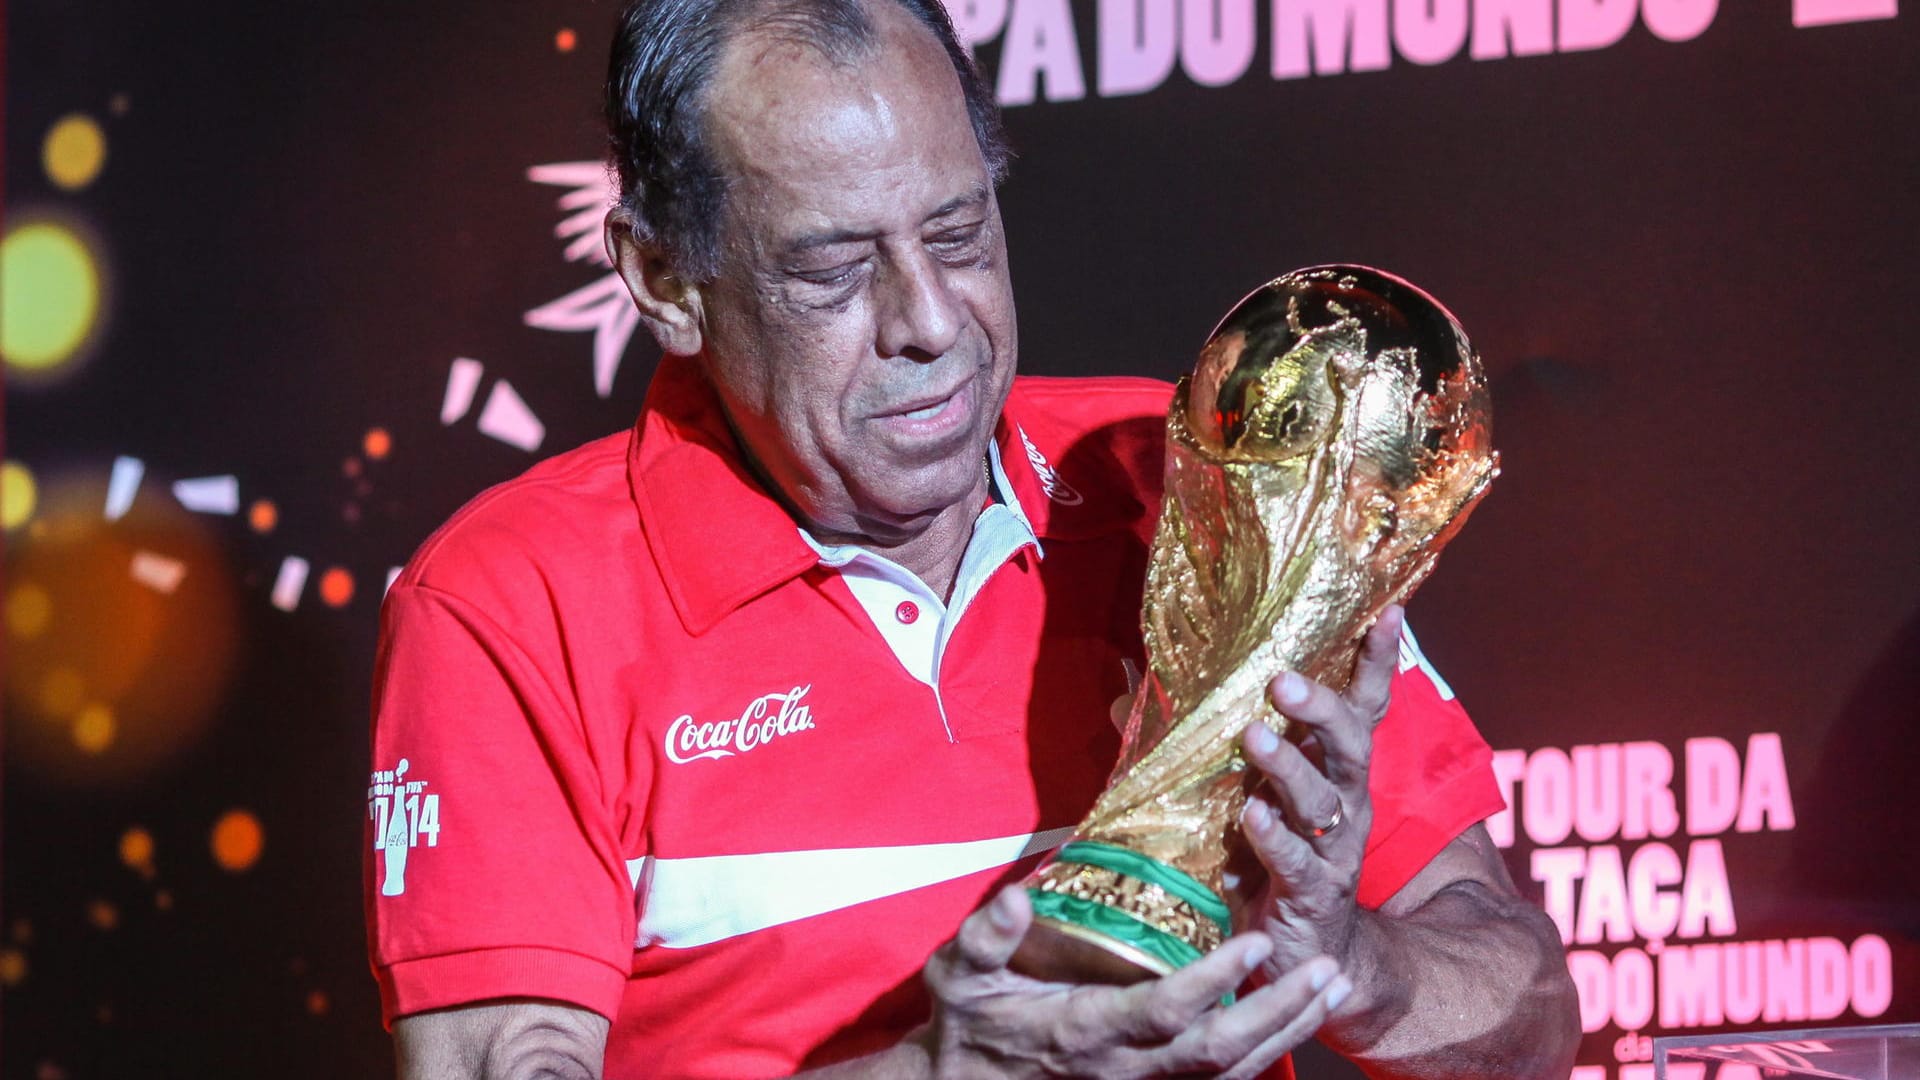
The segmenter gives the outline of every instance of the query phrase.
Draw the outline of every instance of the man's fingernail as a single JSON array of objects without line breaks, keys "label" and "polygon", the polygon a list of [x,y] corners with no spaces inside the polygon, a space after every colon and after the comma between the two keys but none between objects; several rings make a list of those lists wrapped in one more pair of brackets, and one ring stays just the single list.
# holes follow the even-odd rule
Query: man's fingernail
[{"label": "man's fingernail", "polygon": [[1260,938],[1243,956],[1242,963],[1245,970],[1250,971],[1254,970],[1267,959],[1271,952],[1271,942]]},{"label": "man's fingernail", "polygon": [[1017,925],[1017,920],[1011,908],[1013,902],[1009,892],[1003,890],[989,906],[989,918],[999,930],[1011,932]]},{"label": "man's fingernail", "polygon": [[1277,694],[1280,704],[1294,706],[1304,703],[1308,695],[1306,680],[1297,673],[1287,672],[1280,677]]},{"label": "man's fingernail", "polygon": [[1263,833],[1271,829],[1273,822],[1272,812],[1262,800],[1254,799],[1249,801],[1243,814],[1243,818],[1248,827],[1255,832]]},{"label": "man's fingernail", "polygon": [[1314,965],[1310,978],[1310,984],[1313,991],[1317,992],[1324,988],[1337,972],[1336,966],[1329,962],[1321,961]]},{"label": "man's fingernail", "polygon": [[1249,726],[1248,743],[1255,752],[1263,755],[1272,753],[1278,747],[1278,737],[1263,723],[1257,721]]},{"label": "man's fingernail", "polygon": [[1351,993],[1352,987],[1350,982],[1342,975],[1327,993],[1327,1006],[1329,1012],[1336,1011]]}]

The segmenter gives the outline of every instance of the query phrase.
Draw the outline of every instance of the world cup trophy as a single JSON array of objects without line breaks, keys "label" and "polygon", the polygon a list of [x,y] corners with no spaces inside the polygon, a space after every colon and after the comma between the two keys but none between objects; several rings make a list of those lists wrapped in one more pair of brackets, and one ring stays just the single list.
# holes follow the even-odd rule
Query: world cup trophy
[{"label": "world cup trophy", "polygon": [[1357,265],[1327,265],[1293,271],[1245,297],[1217,327],[1171,399],[1162,511],[1150,556],[1142,615],[1149,669],[1132,705],[1112,780],[1070,840],[1026,880],[1036,917],[1011,963],[1023,973],[1049,980],[1124,984],[1171,972],[1219,946],[1232,931],[1223,877],[1250,784],[1238,739],[1254,721],[1283,734],[1286,723],[1265,692],[1272,677],[1292,669],[1339,691],[1350,681],[1362,639],[1384,608],[1411,595],[1497,473],[1485,376],[1459,322],[1431,296],[1396,276]]}]

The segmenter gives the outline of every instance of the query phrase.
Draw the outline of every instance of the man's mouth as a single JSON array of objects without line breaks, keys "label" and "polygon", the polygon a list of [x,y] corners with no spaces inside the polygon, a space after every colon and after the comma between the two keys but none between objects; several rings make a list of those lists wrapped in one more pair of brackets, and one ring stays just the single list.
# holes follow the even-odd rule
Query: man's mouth
[{"label": "man's mouth", "polygon": [[916,420],[927,419],[937,415],[945,409],[951,401],[950,397],[922,407],[909,409],[895,414],[908,419]]},{"label": "man's mouth", "polygon": [[876,419],[896,437],[921,442],[928,440],[944,441],[968,426],[972,396],[969,383],[937,395],[929,395],[904,402],[881,413]]},{"label": "man's mouth", "polygon": [[896,407],[888,409],[881,414],[882,418],[900,418],[910,420],[925,420],[939,415],[958,399],[965,388],[964,385],[942,393],[913,400]]}]

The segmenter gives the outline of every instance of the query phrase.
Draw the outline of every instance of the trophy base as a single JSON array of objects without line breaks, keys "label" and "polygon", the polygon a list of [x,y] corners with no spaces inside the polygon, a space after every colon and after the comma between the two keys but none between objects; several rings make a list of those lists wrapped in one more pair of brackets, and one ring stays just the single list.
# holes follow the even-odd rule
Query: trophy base
[{"label": "trophy base", "polygon": [[1168,974],[1175,969],[1171,964],[1113,938],[1077,924],[1037,915],[1008,965],[1012,970],[1030,977],[1050,982],[1129,985]]},{"label": "trophy base", "polygon": [[1218,947],[1231,930],[1228,904],[1207,886],[1176,867],[1123,847],[1098,841],[1074,840],[1064,845],[1026,880],[1034,921],[1009,964],[1017,972],[1048,981],[1124,985],[1172,973]]}]

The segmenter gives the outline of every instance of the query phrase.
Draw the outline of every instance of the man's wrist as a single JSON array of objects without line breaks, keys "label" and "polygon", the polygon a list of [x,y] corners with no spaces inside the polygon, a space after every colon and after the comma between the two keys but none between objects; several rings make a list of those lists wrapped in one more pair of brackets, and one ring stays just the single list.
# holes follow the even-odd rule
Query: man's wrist
[{"label": "man's wrist", "polygon": [[937,1059],[937,1037],[934,1023],[930,1021],[910,1032],[896,1047],[897,1061],[901,1077],[930,1078],[936,1075],[934,1064]]},{"label": "man's wrist", "polygon": [[1411,990],[1408,980],[1394,977],[1392,959],[1396,935],[1389,919],[1363,906],[1355,911],[1343,956],[1339,957],[1341,969],[1353,986],[1351,993],[1331,1011],[1319,1037],[1331,1048],[1349,1057],[1363,1056],[1408,1009]]}]

